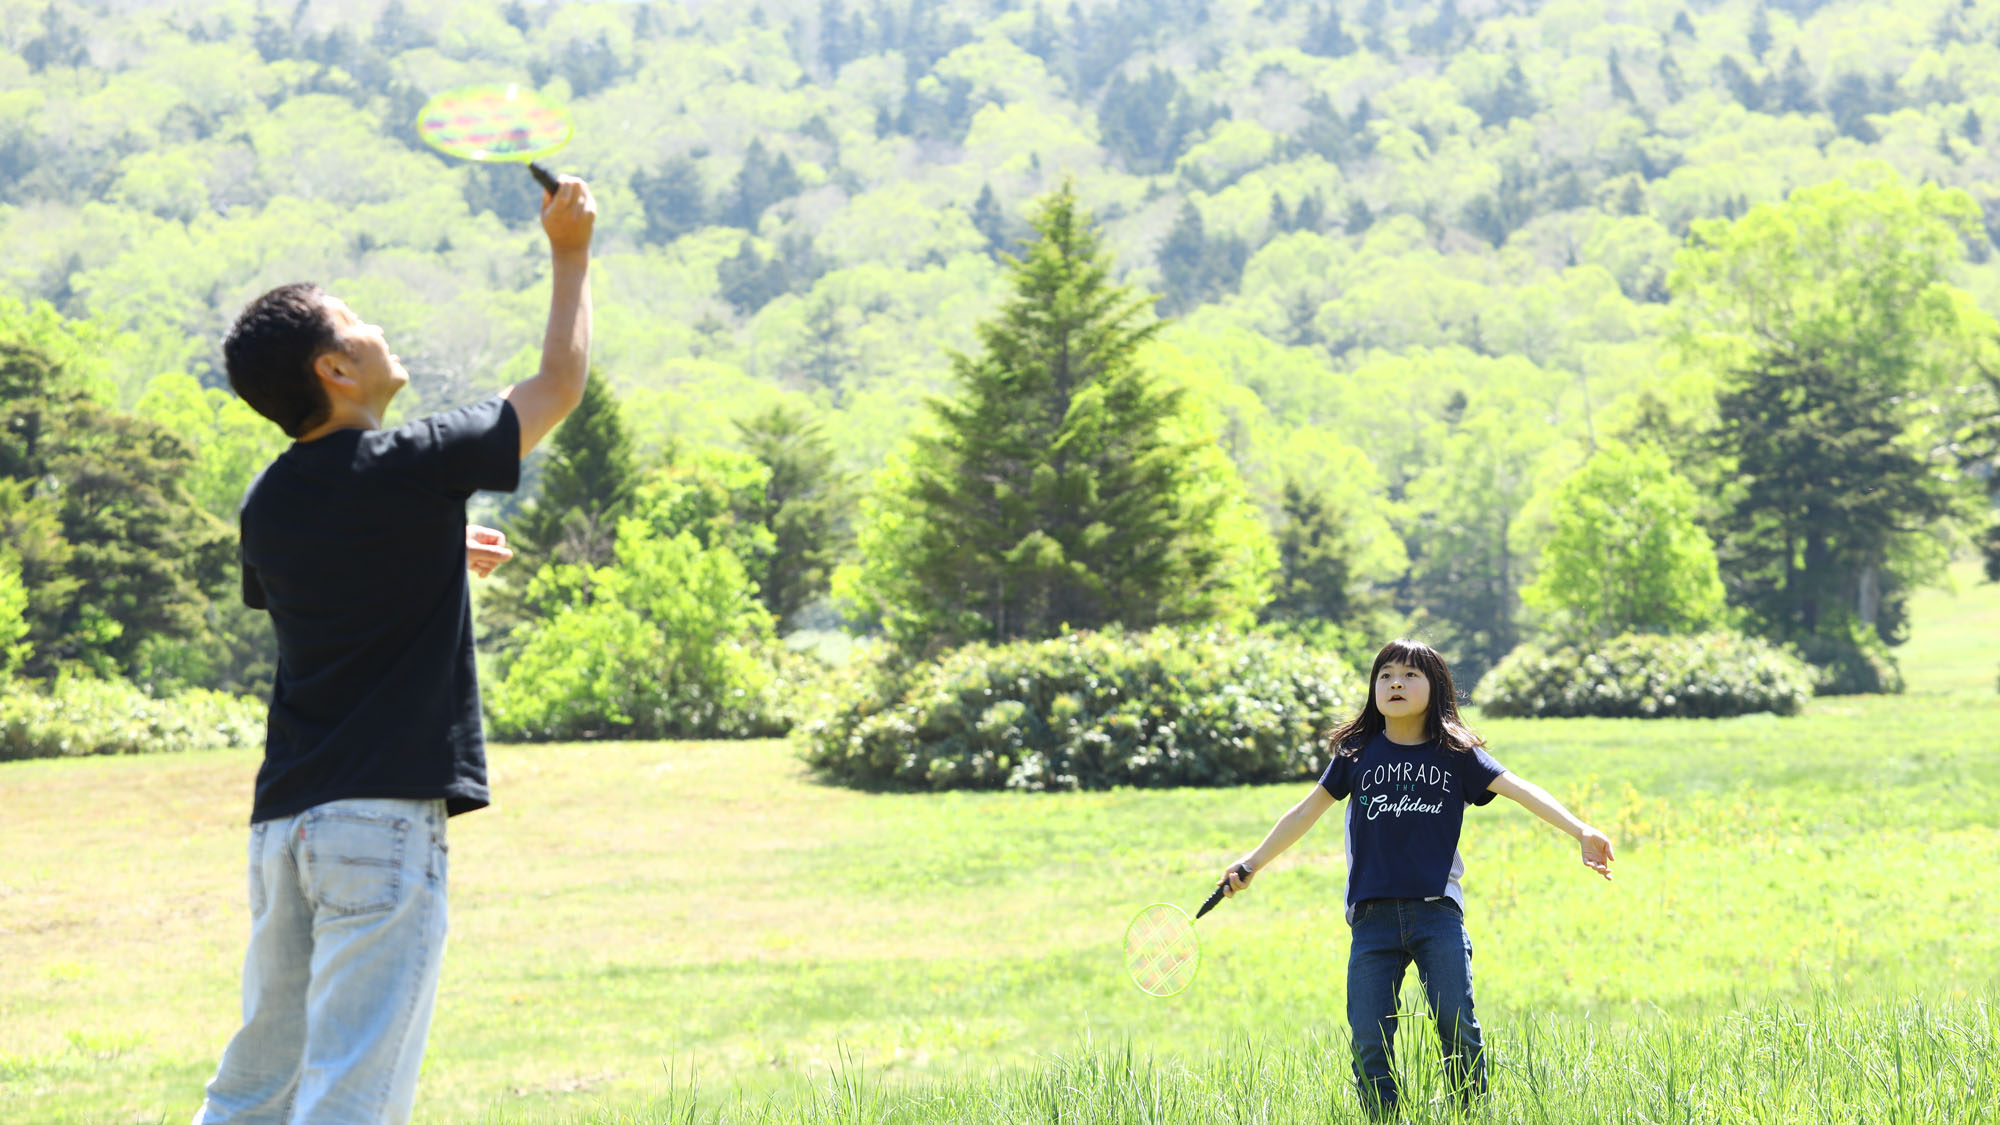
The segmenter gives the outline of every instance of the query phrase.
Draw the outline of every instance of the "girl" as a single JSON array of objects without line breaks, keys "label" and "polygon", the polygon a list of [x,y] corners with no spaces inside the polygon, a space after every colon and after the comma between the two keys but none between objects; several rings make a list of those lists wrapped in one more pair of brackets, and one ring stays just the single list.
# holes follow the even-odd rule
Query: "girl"
[{"label": "girl", "polygon": [[1462,862],[1457,849],[1465,805],[1486,805],[1496,793],[1510,797],[1580,841],[1582,862],[1609,880],[1613,849],[1607,836],[1581,821],[1542,789],[1504,770],[1459,718],[1451,675],[1439,653],[1424,643],[1403,639],[1384,645],[1373,662],[1370,693],[1359,716],[1327,736],[1332,760],[1313,791],[1280,818],[1260,845],[1227,871],[1221,883],[1230,896],[1298,839],[1337,801],[1350,798],[1345,819],[1347,867],[1346,916],[1353,933],[1346,989],[1355,1077],[1364,1108],[1372,1115],[1393,1115],[1398,1095],[1391,1068],[1397,1001],[1405,970],[1414,961],[1435,1018],[1451,1083],[1466,1102],[1486,1089],[1482,1039],[1471,996],[1471,945],[1463,923]]}]

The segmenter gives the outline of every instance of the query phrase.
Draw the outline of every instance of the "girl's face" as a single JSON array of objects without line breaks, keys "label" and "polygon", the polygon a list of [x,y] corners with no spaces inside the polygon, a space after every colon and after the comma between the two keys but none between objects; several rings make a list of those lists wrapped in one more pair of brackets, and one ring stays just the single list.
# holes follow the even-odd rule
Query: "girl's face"
[{"label": "girl's face", "polygon": [[1424,714],[1428,708],[1431,692],[1431,683],[1422,671],[1410,665],[1392,662],[1383,665],[1378,672],[1374,684],[1375,704],[1386,718],[1397,718]]}]

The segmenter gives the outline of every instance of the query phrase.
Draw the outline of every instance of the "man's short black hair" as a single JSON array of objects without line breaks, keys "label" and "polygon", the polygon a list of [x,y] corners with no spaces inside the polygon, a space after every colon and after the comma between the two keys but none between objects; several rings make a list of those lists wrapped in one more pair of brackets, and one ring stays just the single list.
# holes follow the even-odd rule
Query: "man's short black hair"
[{"label": "man's short black hair", "polygon": [[222,342],[226,369],[231,388],[252,408],[281,427],[287,435],[295,438],[326,420],[331,406],[312,366],[320,354],[338,348],[336,328],[329,313],[325,291],[313,283],[295,283],[273,289],[249,303]]}]

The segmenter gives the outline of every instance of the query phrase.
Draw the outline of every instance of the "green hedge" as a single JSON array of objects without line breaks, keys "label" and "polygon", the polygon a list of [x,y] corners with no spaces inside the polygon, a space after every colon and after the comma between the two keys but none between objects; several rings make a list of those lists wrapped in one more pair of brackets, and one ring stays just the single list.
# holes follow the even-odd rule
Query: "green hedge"
[{"label": "green hedge", "polygon": [[1360,677],[1338,659],[1283,639],[1162,629],[1144,633],[1079,633],[1044,642],[966,646],[935,661],[904,663],[887,654],[854,662],[828,679],[816,713],[794,732],[810,765],[840,781],[928,789],[1008,787],[1029,790],[1099,789],[1114,786],[1230,785],[1314,777],[1325,759],[1314,735],[1352,716]]},{"label": "green hedge", "polygon": [[264,745],[266,708],[262,702],[214,691],[195,690],[167,699],[154,699],[127,682],[67,676],[45,686],[16,681],[0,689],[0,760],[112,754],[157,753],[229,747],[261,751]]},{"label": "green hedge", "polygon": [[1624,635],[1592,646],[1547,649],[1524,644],[1509,654],[1480,681],[1474,697],[1486,715],[1518,717],[1721,717],[1757,712],[1796,714],[1814,691],[1817,676],[1808,665],[1781,649],[1760,640],[1730,633],[1712,633],[1693,636]]}]

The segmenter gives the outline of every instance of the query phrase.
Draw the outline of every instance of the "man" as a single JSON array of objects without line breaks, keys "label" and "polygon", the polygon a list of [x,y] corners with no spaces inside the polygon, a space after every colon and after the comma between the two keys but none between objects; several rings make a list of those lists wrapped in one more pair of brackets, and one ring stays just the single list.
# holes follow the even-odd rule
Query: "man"
[{"label": "man", "polygon": [[288,285],[264,294],[244,310],[223,344],[228,375],[238,395],[296,440],[249,487],[240,513],[244,600],[272,616],[279,654],[251,821],[249,877],[252,930],[243,981],[244,1020],[209,1086],[195,1122],[402,1122],[410,1116],[439,976],[446,929],[446,818],[487,805],[488,794],[468,592],[468,568],[483,575],[506,556],[497,534],[466,526],[465,503],[475,489],[514,490],[521,460],[580,401],[587,372],[591,316],[587,273],[595,207],[586,184],[566,177],[541,210],[553,262],[553,294],[539,373],[490,399],[385,430],[381,419],[408,376],[378,329],[313,285]]}]

